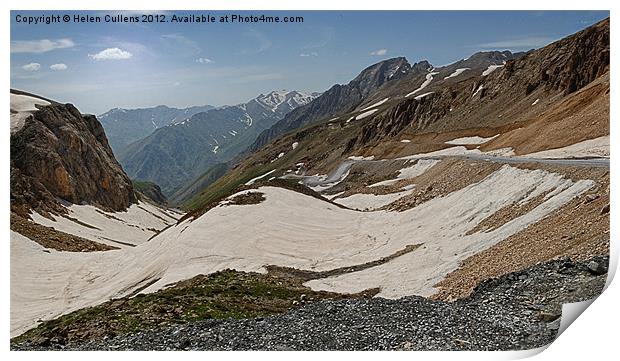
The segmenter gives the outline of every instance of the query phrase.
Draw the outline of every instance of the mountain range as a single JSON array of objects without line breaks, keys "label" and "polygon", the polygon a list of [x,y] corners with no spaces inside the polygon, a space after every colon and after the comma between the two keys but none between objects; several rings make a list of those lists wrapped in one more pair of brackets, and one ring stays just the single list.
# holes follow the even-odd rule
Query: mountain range
[{"label": "mountain range", "polygon": [[156,182],[165,194],[169,196],[218,164],[227,162],[252,143],[258,134],[271,126],[292,110],[313,100],[317,95],[316,93],[308,94],[296,91],[274,91],[267,94],[262,94],[246,103],[230,106],[224,106],[196,113],[187,118],[156,129],[149,135],[126,146],[119,156],[119,160],[130,177],[134,179]]},{"label": "mountain range", "polygon": [[132,109],[114,108],[98,116],[98,118],[106,132],[112,149],[117,156],[122,155],[126,146],[147,136],[155,130],[168,125],[177,123],[187,119],[197,113],[203,112],[215,108],[209,105],[199,106],[194,106],[180,109],[162,105],[149,108]]}]

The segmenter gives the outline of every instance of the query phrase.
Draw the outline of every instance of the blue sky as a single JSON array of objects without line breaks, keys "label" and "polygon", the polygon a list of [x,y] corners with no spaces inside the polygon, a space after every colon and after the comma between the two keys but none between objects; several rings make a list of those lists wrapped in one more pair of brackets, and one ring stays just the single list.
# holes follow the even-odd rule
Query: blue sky
[{"label": "blue sky", "polygon": [[[323,91],[336,83],[346,83],[367,66],[387,58],[405,56],[411,63],[425,59],[437,66],[451,63],[481,50],[506,50],[519,51],[540,47],[580,30],[610,15],[605,11],[434,12],[422,11],[393,12],[337,11],[235,12],[168,11],[164,14],[210,14],[218,16],[231,13],[304,16],[304,24],[171,24],[121,24],[117,23],[28,25],[15,22],[15,15],[64,14],[68,12],[11,11],[11,86],[60,101],[73,103],[83,112],[99,114],[113,107],[137,108],[162,104],[180,107],[205,104],[220,105],[244,102],[260,94],[279,89]],[[90,11],[79,13],[101,15],[106,13]]]}]

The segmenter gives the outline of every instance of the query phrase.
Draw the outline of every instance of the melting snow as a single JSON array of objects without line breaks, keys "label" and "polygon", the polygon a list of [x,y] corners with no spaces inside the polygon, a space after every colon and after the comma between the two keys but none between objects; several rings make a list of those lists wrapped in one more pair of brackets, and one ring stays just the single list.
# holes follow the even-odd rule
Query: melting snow
[{"label": "melting snow", "polygon": [[432,82],[434,74],[435,75],[439,73],[437,72],[431,72],[426,75],[426,80],[421,84],[419,88],[407,94],[405,97],[408,97],[420,91],[426,87]]},{"label": "melting snow", "polygon": [[460,69],[456,69],[453,73],[448,76],[444,78],[444,80],[447,79],[458,76],[465,71],[471,69],[469,68],[458,68]]},{"label": "melting snow", "polygon": [[397,178],[381,181],[368,186],[369,187],[385,186],[393,184],[400,180],[413,178],[419,176],[427,171],[435,165],[440,162],[440,160],[434,159],[419,159],[413,166],[407,167],[400,170]]},{"label": "melting snow", "polygon": [[[124,212],[106,212],[91,205],[70,205],[67,209],[69,218],[63,216],[53,216],[53,220],[46,218],[34,211],[30,217],[37,223],[45,226],[52,227],[57,230],[98,242],[118,247],[137,245],[142,243],[155,234],[156,230],[160,230],[175,222],[179,216],[145,202],[140,202],[131,206]],[[70,218],[76,219],[83,223],[74,222]]]},{"label": "melting snow", "polygon": [[482,83],[477,89],[472,96],[473,97],[475,97],[480,91],[484,89],[484,87]]},{"label": "melting snow", "polygon": [[445,142],[446,144],[461,145],[482,144],[487,142],[499,136],[499,134],[496,135],[491,137],[483,138],[485,137],[475,136],[458,138]]},{"label": "melting snow", "polygon": [[490,65],[484,72],[483,70],[482,76],[486,76],[490,74],[497,69],[503,67],[504,65],[502,64],[500,65]]},{"label": "melting snow", "polygon": [[39,109],[35,105],[44,106],[50,105],[50,102],[34,97],[10,93],[10,134],[14,133],[24,127],[26,118],[34,111]]},{"label": "melting snow", "polygon": [[385,194],[381,195],[367,194],[355,194],[344,198],[340,198],[333,200],[337,203],[349,208],[362,211],[365,210],[376,210],[397,200],[411,193],[411,191],[404,191],[402,192]]},{"label": "melting snow", "polygon": [[352,156],[348,157],[348,159],[358,161],[370,160],[374,160],[375,157],[371,155],[371,156],[366,157],[362,156]]},{"label": "melting snow", "polygon": [[[409,295],[431,296],[437,291],[433,286],[458,267],[463,260],[494,245],[538,221],[592,187],[595,183],[586,179],[572,183],[547,171],[522,169],[506,165],[484,179],[459,190],[423,203],[414,208],[400,212],[360,212],[339,208],[327,202],[289,190],[275,187],[262,187],[257,190],[265,195],[265,200],[259,204],[216,207],[194,220],[186,220],[168,228],[150,240],[136,247],[114,251],[79,254],[51,250],[46,252],[39,245],[11,231],[11,335],[16,335],[36,325],[38,319],[50,319],[69,312],[133,293],[142,289],[142,293],[153,292],[171,283],[228,268],[249,272],[265,272],[264,266],[271,264],[308,270],[321,271],[371,262],[395,253],[407,245],[422,244],[419,248],[382,265],[342,275],[305,282],[312,289],[340,292],[356,292],[375,287],[380,288],[379,297],[397,298]],[[531,211],[512,220],[491,231],[465,235],[488,216],[536,191],[553,191],[555,186],[563,188]]]},{"label": "melting snow", "polygon": [[244,184],[246,185],[251,185],[255,183],[257,181],[271,174],[277,170],[275,169],[272,170],[264,174],[254,178],[249,181]]},{"label": "melting snow", "polygon": [[355,120],[359,120],[367,117],[373,114],[379,110],[377,109],[373,109],[368,111],[367,111],[360,114],[356,116],[355,115]]},{"label": "melting snow", "polygon": [[292,149],[294,150],[298,147],[299,143],[298,142],[294,142],[293,144],[292,142]]},{"label": "melting snow", "polygon": [[388,97],[365,108],[360,111],[364,111],[373,108],[377,107],[383,104],[390,99]]},{"label": "melting snow", "polygon": [[434,92],[428,92],[417,96],[413,99],[418,100],[419,100],[433,93]]},{"label": "melting snow", "polygon": [[533,158],[573,158],[596,157],[610,157],[610,136],[605,136],[597,138],[587,140],[564,147],[542,151],[525,155],[522,157]]}]

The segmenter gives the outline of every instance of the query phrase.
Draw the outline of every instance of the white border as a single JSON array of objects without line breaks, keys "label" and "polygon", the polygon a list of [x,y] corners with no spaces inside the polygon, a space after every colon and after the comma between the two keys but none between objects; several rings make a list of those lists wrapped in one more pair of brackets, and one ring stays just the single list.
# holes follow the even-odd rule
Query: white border
[{"label": "white border", "polygon": [[[227,0],[207,1],[177,0],[173,1],[155,0],[148,1],[110,0],[98,3],[73,0],[44,1],[40,0],[23,0],[19,2],[3,1],[0,6],[4,9],[1,29],[4,47],[2,62],[2,81],[7,91],[10,85],[10,16],[9,9],[82,9],[97,10],[110,9],[127,10],[148,9],[167,10],[202,9],[225,10],[235,9],[264,10],[443,10],[611,10],[612,32],[614,28],[614,15],[620,2],[611,0],[565,1],[523,0],[512,2],[473,0],[464,1],[446,0],[439,2],[394,0],[387,2],[369,2],[329,0],[295,1],[271,0]],[[578,318],[548,349],[537,356],[541,360],[564,359],[608,359],[617,349],[619,289],[616,280],[586,311],[584,316]],[[335,359],[349,356],[369,360],[387,356],[391,358],[406,359],[413,357],[442,360],[454,359],[465,360],[509,359],[528,357],[541,350],[524,352],[428,352],[422,353],[398,352],[384,353],[372,352],[349,354],[330,352],[318,354],[308,352],[291,354],[287,352],[242,354],[238,353],[204,353],[200,352],[177,354],[187,358],[197,359],[206,357],[225,358],[290,359],[313,360],[317,357]],[[4,312],[3,325],[6,356],[17,359],[29,359],[42,356],[48,359],[76,359],[81,360],[85,357],[101,360],[109,358],[111,354],[102,352],[85,354],[80,352],[64,353],[9,353],[9,263],[9,186],[9,129],[2,133],[6,140],[2,142],[2,166],[4,170],[0,186],[5,192],[4,202],[1,209],[3,226],[4,242],[2,284],[4,290],[0,306]],[[612,140],[617,132],[616,104],[617,72],[611,71],[612,84],[611,119]],[[114,358],[133,359],[144,357],[161,359],[170,355],[163,353],[132,353],[125,352],[112,354]],[[617,180],[618,176],[617,167],[611,162],[612,203],[618,204]],[[612,33],[611,68],[618,69],[616,53],[617,46],[616,35]],[[619,216],[615,209],[611,211],[612,240],[616,239]],[[612,241],[612,263],[610,270],[615,271],[617,267],[618,252],[616,243]],[[4,114],[8,114],[10,97],[4,96],[3,101]],[[615,148],[612,141],[612,154]]]}]

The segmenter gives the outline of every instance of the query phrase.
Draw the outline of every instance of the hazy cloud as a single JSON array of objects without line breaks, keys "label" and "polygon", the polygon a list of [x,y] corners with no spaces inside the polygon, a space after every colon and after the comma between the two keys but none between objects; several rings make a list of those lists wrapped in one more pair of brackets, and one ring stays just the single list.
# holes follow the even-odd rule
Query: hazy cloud
[{"label": "hazy cloud", "polygon": [[23,65],[22,68],[23,70],[30,71],[38,71],[41,67],[42,66],[38,63],[28,63],[30,64]]},{"label": "hazy cloud", "polygon": [[201,48],[198,43],[178,33],[174,33],[172,34],[167,34],[161,35],[161,39],[168,45],[175,48],[177,51],[181,51],[187,55],[193,55],[201,53]]},{"label": "hazy cloud", "polygon": [[92,59],[97,61],[104,60],[122,60],[131,58],[133,56],[130,52],[117,48],[108,48],[95,54],[89,54],[88,56]]},{"label": "hazy cloud", "polygon": [[33,40],[24,41],[20,40],[11,41],[11,53],[42,53],[50,51],[57,49],[69,48],[75,46],[75,43],[70,39],[66,38],[62,38],[54,41],[49,39]]},{"label": "hazy cloud", "polygon": [[260,53],[265,51],[271,48],[273,44],[272,45],[272,41],[267,38],[264,34],[254,29],[252,29],[245,33],[245,35],[253,38],[258,46],[254,51],[249,51],[255,53]]},{"label": "hazy cloud", "polygon": [[388,50],[384,48],[385,49],[379,49],[370,53],[370,55],[377,56],[381,56],[386,55]]},{"label": "hazy cloud", "polygon": [[67,65],[63,63],[58,63],[50,66],[50,69],[58,71],[65,70],[67,69]]},{"label": "hazy cloud", "polygon": [[212,60],[208,58],[201,57],[197,59],[196,58],[196,62],[203,64],[206,64],[213,63],[213,60]]},{"label": "hazy cloud", "polygon": [[310,56],[314,57],[318,56],[318,53],[316,52],[311,52],[307,53],[302,53],[298,55],[301,57],[312,57]]}]

